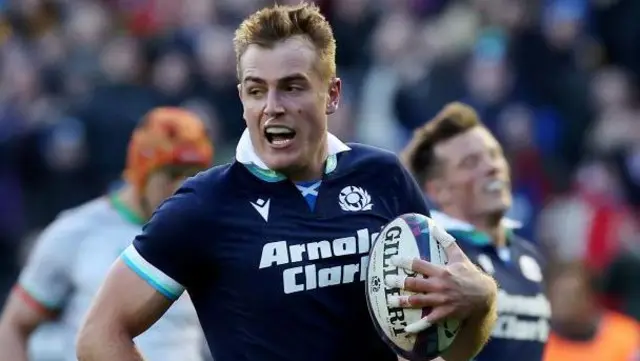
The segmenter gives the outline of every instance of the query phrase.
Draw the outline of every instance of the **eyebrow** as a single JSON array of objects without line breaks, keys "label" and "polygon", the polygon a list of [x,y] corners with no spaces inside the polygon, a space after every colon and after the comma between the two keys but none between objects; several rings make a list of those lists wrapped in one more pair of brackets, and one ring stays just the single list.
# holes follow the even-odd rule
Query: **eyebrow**
[{"label": "eyebrow", "polygon": [[[297,81],[307,81],[308,79],[306,76],[300,73],[296,73],[298,74],[292,74],[279,79],[278,78],[278,83],[287,83]],[[245,76],[243,80],[243,84],[244,83],[252,82],[262,84],[266,83],[267,82],[263,79],[258,77],[252,76]]]},{"label": "eyebrow", "polygon": [[463,154],[463,156],[455,160],[454,160],[456,165],[462,164],[464,162],[468,159],[470,158],[479,156],[479,152],[469,152],[471,153]]}]

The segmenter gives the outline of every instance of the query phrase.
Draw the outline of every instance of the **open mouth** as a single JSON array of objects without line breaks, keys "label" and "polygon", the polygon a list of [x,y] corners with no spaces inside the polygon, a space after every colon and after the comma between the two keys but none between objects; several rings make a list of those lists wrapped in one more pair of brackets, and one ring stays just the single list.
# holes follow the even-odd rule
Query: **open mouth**
[{"label": "open mouth", "polygon": [[280,146],[284,146],[288,144],[295,138],[296,132],[291,128],[284,126],[276,125],[265,127],[265,136],[268,142],[272,145]]},{"label": "open mouth", "polygon": [[508,188],[509,184],[507,182],[500,180],[494,180],[485,184],[483,188],[483,191],[488,192],[499,192]]}]

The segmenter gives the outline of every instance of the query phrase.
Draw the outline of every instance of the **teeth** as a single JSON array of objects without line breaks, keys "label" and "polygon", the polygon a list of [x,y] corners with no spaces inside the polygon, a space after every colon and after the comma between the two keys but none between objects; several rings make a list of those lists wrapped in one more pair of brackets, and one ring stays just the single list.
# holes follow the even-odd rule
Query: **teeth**
[{"label": "teeth", "polygon": [[277,139],[272,141],[272,144],[277,145],[282,145],[287,143],[291,141],[291,139]]},{"label": "teeth", "polygon": [[484,190],[490,192],[499,191],[505,188],[506,185],[505,182],[504,182],[500,180],[494,180],[485,185]]},{"label": "teeth", "polygon": [[272,127],[268,127],[265,131],[269,134],[290,134],[295,132],[291,129],[283,126],[270,126]]}]

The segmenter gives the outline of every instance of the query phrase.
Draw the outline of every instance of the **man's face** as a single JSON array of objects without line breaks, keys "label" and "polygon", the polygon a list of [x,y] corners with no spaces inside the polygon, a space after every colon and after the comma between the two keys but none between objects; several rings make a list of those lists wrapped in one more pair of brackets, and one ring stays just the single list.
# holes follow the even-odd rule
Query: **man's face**
[{"label": "man's face", "polygon": [[175,191],[179,188],[186,179],[205,169],[199,166],[185,165],[176,165],[174,166],[168,166],[160,168],[153,172],[148,176],[145,188],[143,194],[145,206],[149,208],[145,212],[152,212],[167,198],[173,195]]},{"label": "man's face", "polygon": [[471,219],[488,216],[502,216],[510,208],[512,200],[510,184],[509,166],[504,156],[500,145],[495,138],[486,128],[477,126],[435,147],[436,156],[442,164],[442,173],[435,199],[442,205],[444,211],[465,216]]},{"label": "man's face", "polygon": [[593,312],[591,306],[591,302],[593,296],[587,286],[585,281],[580,274],[574,274],[570,273],[559,276],[550,281],[549,300],[551,305],[552,317],[554,321],[566,327],[584,326],[584,324],[592,321],[592,318],[584,316]]},{"label": "man's face", "polygon": [[240,59],[240,83],[238,87],[244,110],[243,115],[250,133],[253,145],[260,157],[270,169],[281,171],[298,171],[308,166],[319,157],[326,141],[327,123],[327,115],[333,113],[337,107],[340,93],[340,83],[338,79],[328,80],[323,78],[318,70],[319,57],[312,43],[301,37],[293,37],[270,48],[250,45]]}]

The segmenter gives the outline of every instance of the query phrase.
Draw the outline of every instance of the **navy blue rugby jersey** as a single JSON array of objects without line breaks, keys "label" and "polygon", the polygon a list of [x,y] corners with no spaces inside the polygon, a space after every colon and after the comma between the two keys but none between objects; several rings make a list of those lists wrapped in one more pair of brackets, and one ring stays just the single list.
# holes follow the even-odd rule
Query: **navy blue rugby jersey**
[{"label": "navy blue rugby jersey", "polygon": [[550,306],[544,292],[543,270],[545,266],[544,260],[531,243],[515,235],[512,231],[517,227],[516,223],[505,218],[504,223],[508,233],[508,246],[502,249],[496,248],[486,234],[476,230],[473,226],[437,211],[431,211],[432,218],[458,240],[459,245],[473,262],[495,278],[499,286],[498,301],[498,320],[488,343],[474,361],[542,361],[543,351],[549,332]]},{"label": "navy blue rugby jersey", "polygon": [[123,255],[124,261],[161,293],[174,300],[186,289],[193,301],[215,361],[317,361],[396,361],[396,357],[377,334],[368,313],[364,292],[364,276],[369,248],[381,227],[400,214],[413,212],[429,215],[418,186],[394,154],[372,147],[356,144],[332,147],[313,207],[300,189],[277,173],[240,161],[210,169],[186,181],[176,194],[163,203]]}]

